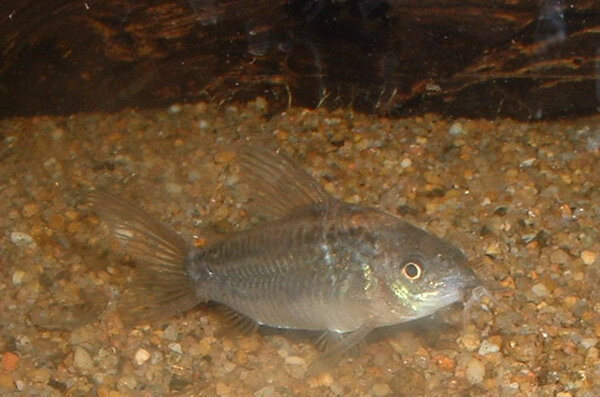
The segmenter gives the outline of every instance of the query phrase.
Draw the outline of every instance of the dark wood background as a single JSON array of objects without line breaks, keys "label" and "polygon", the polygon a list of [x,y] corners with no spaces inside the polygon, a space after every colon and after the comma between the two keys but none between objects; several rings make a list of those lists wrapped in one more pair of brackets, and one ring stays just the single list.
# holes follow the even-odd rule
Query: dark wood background
[{"label": "dark wood background", "polygon": [[169,104],[203,100],[230,103],[264,96],[275,113],[291,105],[334,108],[346,105],[360,111],[399,116],[432,111],[446,114],[475,117],[513,116],[522,120],[597,114],[600,106],[600,2],[596,0],[568,1],[494,0],[335,0],[97,0],[4,0],[0,6],[0,117],[42,114],[66,114],[84,111],[112,111],[128,107],[161,107]]}]

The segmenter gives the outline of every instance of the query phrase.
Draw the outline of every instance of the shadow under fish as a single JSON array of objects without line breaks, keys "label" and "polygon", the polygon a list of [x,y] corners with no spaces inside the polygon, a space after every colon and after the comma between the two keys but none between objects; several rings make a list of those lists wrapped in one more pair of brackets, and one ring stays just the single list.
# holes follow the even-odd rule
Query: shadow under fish
[{"label": "shadow under fish", "polygon": [[476,287],[481,289],[481,283],[468,266],[465,256],[451,244],[393,215],[374,208],[346,203],[330,196],[318,182],[288,158],[263,148],[243,146],[236,150],[236,157],[256,208],[267,220],[251,228],[228,235],[216,242],[200,248],[194,247],[169,227],[153,219],[134,204],[106,192],[94,191],[89,194],[89,200],[98,216],[107,223],[124,250],[141,266],[140,282],[126,292],[120,304],[121,318],[127,324],[157,321],[188,310],[203,302],[218,302],[258,324],[277,328],[324,331],[323,340],[332,341],[317,364],[336,358],[360,341],[375,328],[396,324],[424,317],[458,301],[465,301]]}]

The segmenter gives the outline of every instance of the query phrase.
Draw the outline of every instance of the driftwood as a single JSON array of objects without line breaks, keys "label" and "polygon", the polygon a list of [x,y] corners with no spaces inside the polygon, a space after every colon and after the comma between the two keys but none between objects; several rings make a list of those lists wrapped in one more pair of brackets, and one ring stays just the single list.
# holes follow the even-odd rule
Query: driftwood
[{"label": "driftwood", "polygon": [[600,3],[596,0],[565,1],[511,0],[289,0],[97,0],[5,0],[0,7],[0,117],[40,114],[61,114],[97,110],[110,111],[122,108],[164,106],[171,103],[205,100],[229,103],[264,96],[274,112],[292,105],[333,108],[342,106],[394,116],[433,111],[456,115],[492,117],[499,115],[536,119],[597,113],[600,103]]}]

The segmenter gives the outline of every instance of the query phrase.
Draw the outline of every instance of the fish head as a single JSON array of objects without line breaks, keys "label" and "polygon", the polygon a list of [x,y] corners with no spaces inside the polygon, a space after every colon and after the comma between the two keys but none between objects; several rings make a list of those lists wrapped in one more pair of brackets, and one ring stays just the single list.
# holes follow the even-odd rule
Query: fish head
[{"label": "fish head", "polygon": [[382,247],[385,253],[385,263],[380,268],[380,288],[386,303],[388,324],[412,320],[429,315],[444,307],[459,301],[465,301],[474,287],[482,285],[468,265],[466,257],[459,249],[447,242],[425,231],[403,221],[399,221],[380,235]]}]

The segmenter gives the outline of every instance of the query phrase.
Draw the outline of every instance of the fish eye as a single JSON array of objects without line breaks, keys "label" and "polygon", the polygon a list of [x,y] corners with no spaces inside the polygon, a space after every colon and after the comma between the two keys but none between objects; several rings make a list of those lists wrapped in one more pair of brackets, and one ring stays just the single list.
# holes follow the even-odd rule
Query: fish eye
[{"label": "fish eye", "polygon": [[423,270],[421,265],[415,262],[410,261],[404,264],[402,268],[402,274],[408,279],[412,281],[418,280],[422,276]]}]

